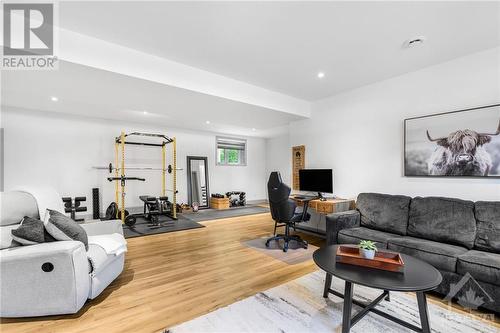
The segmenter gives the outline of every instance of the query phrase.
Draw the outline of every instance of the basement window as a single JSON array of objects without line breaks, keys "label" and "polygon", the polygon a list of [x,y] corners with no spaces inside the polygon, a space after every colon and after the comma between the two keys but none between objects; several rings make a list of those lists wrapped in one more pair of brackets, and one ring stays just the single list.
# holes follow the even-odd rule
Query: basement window
[{"label": "basement window", "polygon": [[240,166],[246,166],[246,146],[247,142],[245,139],[226,137],[221,137],[217,136],[216,139],[216,157],[217,165]]}]

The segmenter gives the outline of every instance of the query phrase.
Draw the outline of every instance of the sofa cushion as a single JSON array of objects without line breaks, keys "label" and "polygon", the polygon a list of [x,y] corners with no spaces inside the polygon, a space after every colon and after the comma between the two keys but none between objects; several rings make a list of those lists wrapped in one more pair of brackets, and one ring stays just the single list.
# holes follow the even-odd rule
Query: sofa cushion
[{"label": "sofa cushion", "polygon": [[13,240],[11,231],[16,229],[21,225],[19,224],[14,224],[16,225],[0,226],[0,250],[3,249],[20,246],[21,244]]},{"label": "sofa cushion", "polygon": [[471,250],[459,256],[458,258],[457,273],[464,275],[468,272],[474,278],[480,281],[486,282],[500,286],[500,254],[481,251]]},{"label": "sofa cushion", "polygon": [[458,199],[434,197],[416,197],[411,201],[408,228],[408,235],[420,238],[464,246],[471,250],[473,246],[476,234],[476,221],[474,215],[474,203],[471,201],[466,201]]},{"label": "sofa cushion", "polygon": [[7,192],[0,192],[1,203],[0,226],[6,226],[20,223],[24,216],[27,216],[35,218],[40,218],[37,203],[34,197],[28,193],[20,191],[11,191]]},{"label": "sofa cushion", "polygon": [[344,229],[338,232],[338,244],[358,244],[362,240],[369,240],[375,242],[378,249],[387,249],[387,240],[391,238],[398,237],[398,235],[386,232],[371,229],[363,227],[356,227],[358,228]]},{"label": "sofa cushion", "polygon": [[360,193],[357,199],[356,205],[361,215],[361,225],[370,228],[397,234],[402,235],[406,234],[407,228],[409,209],[411,198],[406,196],[398,195],[392,195],[373,193]]},{"label": "sofa cushion", "polygon": [[397,238],[389,239],[388,244],[388,249],[392,251],[403,253],[417,258],[427,262],[439,269],[451,272],[456,272],[456,265],[458,256],[467,252],[467,249],[463,247],[422,239],[421,239],[406,236]]},{"label": "sofa cushion", "polygon": [[108,255],[104,249],[100,246],[95,244],[89,244],[89,248],[87,252],[87,256],[89,261],[89,273],[93,274],[97,274],[107,267],[110,263],[119,257],[113,254]]},{"label": "sofa cushion", "polygon": [[25,216],[17,229],[11,230],[12,239],[19,243],[23,245],[32,245],[40,243],[56,241],[45,229],[43,222],[37,219]]},{"label": "sofa cushion", "polygon": [[475,215],[477,222],[477,232],[474,247],[481,250],[486,251],[500,253],[500,202],[490,202],[480,201],[475,203]]},{"label": "sofa cushion", "polygon": [[63,214],[58,212],[54,210],[47,209],[46,217],[44,222],[46,230],[57,240],[73,240],[82,242],[85,246],[86,250],[88,250],[88,238],[86,232],[79,224]]}]

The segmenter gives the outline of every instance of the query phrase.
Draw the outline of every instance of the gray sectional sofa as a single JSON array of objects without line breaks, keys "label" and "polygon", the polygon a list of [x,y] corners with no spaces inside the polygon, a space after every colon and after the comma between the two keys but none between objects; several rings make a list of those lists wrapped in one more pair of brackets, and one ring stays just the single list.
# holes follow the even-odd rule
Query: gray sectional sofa
[{"label": "gray sectional sofa", "polygon": [[[420,197],[412,198],[407,196],[372,193],[363,193],[358,196],[355,210],[331,214],[326,217],[327,235],[327,244],[356,244],[365,239],[374,241],[379,249],[386,249],[410,255],[423,260],[435,266],[443,275],[443,281],[436,291],[448,297],[459,296],[459,289],[467,282],[466,288],[472,288],[480,298],[475,304],[500,314],[500,202],[468,201],[458,199],[438,197]],[[475,281],[467,278],[469,274]]]}]

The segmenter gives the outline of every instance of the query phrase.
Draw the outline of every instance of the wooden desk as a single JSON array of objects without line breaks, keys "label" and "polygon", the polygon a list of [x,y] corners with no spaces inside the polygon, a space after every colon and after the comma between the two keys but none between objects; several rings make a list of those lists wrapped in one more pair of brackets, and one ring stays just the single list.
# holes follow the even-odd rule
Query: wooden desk
[{"label": "wooden desk", "polygon": [[[328,214],[336,212],[340,212],[355,209],[355,199],[343,199],[337,198],[335,199],[327,199],[326,201],[322,201],[318,199],[310,200],[307,208],[315,210],[318,214]],[[303,206],[305,199],[304,200],[296,198],[292,196],[290,198],[295,201],[296,201],[298,206]]]}]

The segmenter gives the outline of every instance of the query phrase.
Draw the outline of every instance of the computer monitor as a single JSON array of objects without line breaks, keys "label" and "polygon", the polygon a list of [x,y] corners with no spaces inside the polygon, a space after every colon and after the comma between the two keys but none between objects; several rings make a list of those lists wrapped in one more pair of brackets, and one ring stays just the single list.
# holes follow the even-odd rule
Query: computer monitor
[{"label": "computer monitor", "polygon": [[333,173],[332,169],[300,169],[299,172],[299,189],[302,191],[309,191],[318,192],[318,194],[321,198],[321,193],[333,193]]}]

